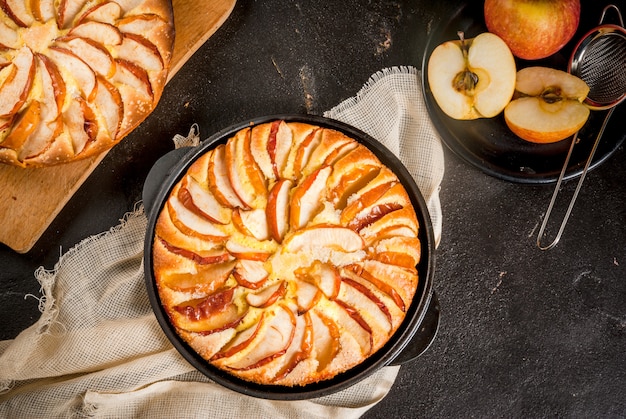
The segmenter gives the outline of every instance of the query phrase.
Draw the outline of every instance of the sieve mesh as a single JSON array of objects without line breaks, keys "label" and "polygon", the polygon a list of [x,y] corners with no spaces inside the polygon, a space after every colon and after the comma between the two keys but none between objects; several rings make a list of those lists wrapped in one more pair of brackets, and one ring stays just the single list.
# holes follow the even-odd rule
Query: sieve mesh
[{"label": "sieve mesh", "polygon": [[621,99],[626,92],[626,36],[618,32],[600,32],[595,36],[591,37],[579,52],[577,66],[572,69],[574,74],[586,82],[590,88],[588,99],[602,106],[613,104]]}]

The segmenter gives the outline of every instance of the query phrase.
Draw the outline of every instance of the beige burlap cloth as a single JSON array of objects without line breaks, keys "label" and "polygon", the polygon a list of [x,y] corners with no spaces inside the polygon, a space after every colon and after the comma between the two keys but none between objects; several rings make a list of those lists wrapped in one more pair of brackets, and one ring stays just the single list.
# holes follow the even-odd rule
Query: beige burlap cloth
[{"label": "beige burlap cloth", "polygon": [[[332,395],[304,401],[271,401],[244,396],[215,384],[198,372],[179,355],[162,332],[152,312],[144,285],[143,264],[143,243],[147,221],[139,204],[137,209],[110,231],[86,239],[62,256],[52,272],[40,268],[35,274],[42,286],[41,319],[13,340],[0,342],[0,416],[13,418],[98,417],[200,417],[240,419],[244,417],[273,418],[357,418],[385,397],[394,383],[399,367],[385,367],[356,385]],[[381,141],[402,159],[416,180],[428,204],[437,237],[441,236],[441,223],[438,190],[443,174],[443,154],[440,143],[429,121],[422,97],[418,71],[410,67],[385,69],[374,75],[357,95],[328,112],[326,116],[346,122],[362,129]]]}]

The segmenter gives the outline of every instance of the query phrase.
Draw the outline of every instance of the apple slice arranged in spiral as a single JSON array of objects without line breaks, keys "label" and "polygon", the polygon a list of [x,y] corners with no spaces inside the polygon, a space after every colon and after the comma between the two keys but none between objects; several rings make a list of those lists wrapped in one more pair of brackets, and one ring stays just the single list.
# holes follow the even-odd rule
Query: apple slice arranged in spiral
[{"label": "apple slice arranged in spiral", "polygon": [[589,109],[583,102],[589,91],[589,87],[582,79],[563,71],[545,67],[534,66],[522,69],[517,74],[515,98],[505,107],[504,114],[506,124],[516,135],[525,140],[536,143],[548,143],[562,140],[569,137],[582,128],[586,122],[590,113]]},{"label": "apple slice arranged in spiral", "polygon": [[26,100],[30,87],[34,80],[36,68],[35,58],[29,47],[23,47],[17,52],[12,64],[6,66],[0,70],[0,117],[12,116],[20,109]]},{"label": "apple slice arranged in spiral", "polygon": [[266,206],[268,193],[263,174],[252,155],[250,147],[250,129],[246,129],[238,132],[234,137],[230,139],[226,145],[224,155],[224,160],[232,189],[242,203],[248,208],[263,208]]},{"label": "apple slice arranged in spiral", "polygon": [[298,314],[300,315],[309,311],[313,307],[315,306],[323,294],[318,286],[310,282],[305,281],[301,280],[295,280],[296,292],[296,303],[298,307]]},{"label": "apple slice arranged in spiral", "polygon": [[256,290],[264,286],[269,275],[265,265],[264,261],[242,259],[237,261],[237,264],[233,272],[233,276],[239,285],[247,288]]},{"label": "apple slice arranged in spiral", "polygon": [[249,208],[241,200],[235,192],[229,178],[228,174],[229,168],[225,159],[225,153],[226,147],[224,144],[220,144],[211,152],[208,167],[208,187],[211,192],[221,204],[230,208],[234,208],[238,207],[245,208]]},{"label": "apple slice arranged in spiral", "polygon": [[26,6],[26,2],[22,0],[0,0],[0,7],[6,14],[17,26],[25,28],[30,26],[34,21],[34,17],[29,11]]},{"label": "apple slice arranged in spiral", "polygon": [[124,38],[120,30],[111,24],[95,21],[86,21],[86,22],[79,24],[69,31],[68,35],[81,37],[90,39],[104,46],[116,46],[121,45]]},{"label": "apple slice arranged in spiral", "polygon": [[89,63],[89,65],[96,73],[109,78],[113,76],[116,70],[116,65],[114,60],[109,51],[102,45],[88,38],[83,38],[76,36],[67,36],[65,37],[57,38],[55,44],[60,47],[67,49],[83,60]]},{"label": "apple slice arranged in spiral", "polygon": [[167,204],[169,214],[173,224],[183,233],[187,235],[211,241],[227,240],[228,235],[217,226],[220,226],[189,210],[180,200],[177,195],[173,195],[168,199]]},{"label": "apple slice arranged in spiral", "polygon": [[313,283],[329,300],[334,300],[338,295],[341,284],[341,274],[335,266],[316,260],[310,266],[306,267],[298,268],[295,273],[296,277],[305,282]]},{"label": "apple slice arranged in spiral", "polygon": [[256,293],[248,293],[246,296],[246,300],[251,306],[259,308],[264,308],[268,307],[276,302],[280,298],[284,296],[287,290],[287,285],[288,285],[286,281],[280,281]]},{"label": "apple slice arranged in spiral", "polygon": [[[388,308],[382,300],[366,287],[358,282],[346,277],[342,278],[340,291],[337,299],[342,302],[351,307],[359,314],[370,327],[373,335],[382,330],[388,335],[392,330],[392,316]],[[386,340],[386,335],[381,338]]]},{"label": "apple slice arranged in spiral", "polygon": [[59,69],[63,69],[72,74],[85,98],[91,100],[94,96],[96,92],[96,75],[90,66],[68,49],[56,46],[50,46],[48,55]]},{"label": "apple slice arranged in spiral", "polygon": [[312,352],[313,346],[313,327],[311,317],[306,315],[296,317],[296,327],[294,336],[291,343],[283,356],[286,360],[282,367],[275,375],[274,381],[278,382],[284,379],[297,367],[299,363],[309,358]]},{"label": "apple slice arranged in spiral", "polygon": [[232,211],[232,222],[239,231],[248,236],[253,237],[257,240],[262,241],[269,239],[270,237],[269,227],[267,218],[266,211],[262,209],[244,210],[240,208],[237,208]]},{"label": "apple slice arranged in spiral", "polygon": [[223,207],[209,190],[204,188],[196,179],[188,175],[183,178],[178,194],[178,197],[182,204],[188,209],[198,215],[206,218],[213,223],[224,224],[228,223],[231,219],[231,213],[230,209]]},{"label": "apple slice arranged in spiral", "polygon": [[322,248],[351,253],[358,251],[364,248],[364,241],[354,230],[334,225],[317,225],[302,229],[289,236],[283,245],[286,251],[294,253],[303,252],[314,253],[316,249]]},{"label": "apple slice arranged in spiral", "polygon": [[174,291],[186,293],[201,293],[212,294],[224,287],[237,262],[235,261],[227,261],[227,262],[204,264],[197,264],[195,273],[178,271],[166,272],[162,275],[162,283],[167,287]]},{"label": "apple slice arranged in spiral", "polygon": [[269,193],[266,209],[266,217],[270,236],[277,242],[281,243],[288,229],[290,215],[289,196],[293,182],[288,179],[282,179],[275,183]]},{"label": "apple slice arranged in spiral", "polygon": [[93,21],[111,24],[113,24],[122,16],[122,10],[120,5],[114,1],[106,1],[101,3],[97,4],[85,11],[77,21],[77,25],[89,21]]},{"label": "apple slice arranged in spiral", "polygon": [[242,321],[245,315],[240,313],[238,306],[233,302],[234,291],[233,287],[228,289],[219,291],[206,297],[186,302],[173,307],[170,314],[173,323],[178,327],[186,331],[204,334],[209,334],[224,330],[233,327]]},{"label": "apple slice arranged in spiral", "polygon": [[293,191],[291,195],[289,221],[290,219],[290,226],[292,230],[298,230],[307,224],[314,216],[321,206],[328,178],[333,170],[333,166],[323,166],[305,178]]},{"label": "apple slice arranged in spiral", "polygon": [[249,370],[259,367],[268,363],[285,353],[292,342],[295,334],[296,326],[296,317],[290,309],[280,304],[270,313],[266,313],[260,321],[257,328],[252,335],[252,339],[246,339],[247,344],[235,351],[228,351],[230,360],[228,368],[236,370]]}]

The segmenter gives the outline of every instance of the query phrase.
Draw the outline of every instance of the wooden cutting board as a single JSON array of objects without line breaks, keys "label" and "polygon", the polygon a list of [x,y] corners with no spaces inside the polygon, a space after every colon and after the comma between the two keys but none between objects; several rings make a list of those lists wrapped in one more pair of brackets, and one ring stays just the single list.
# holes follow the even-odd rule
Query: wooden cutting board
[{"label": "wooden cutting board", "polygon": [[[72,196],[89,176],[106,154],[57,167],[34,169],[23,169],[10,166],[0,165],[0,241],[19,253],[28,252]],[[172,78],[197,49],[223,24],[233,10],[236,0],[173,0],[176,33],[175,44],[168,80]]]}]

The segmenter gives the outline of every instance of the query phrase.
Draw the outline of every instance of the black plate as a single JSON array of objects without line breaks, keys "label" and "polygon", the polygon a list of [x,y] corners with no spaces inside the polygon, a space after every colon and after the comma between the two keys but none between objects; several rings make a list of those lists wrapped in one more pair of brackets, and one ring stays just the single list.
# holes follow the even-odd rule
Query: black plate
[{"label": "black plate", "polygon": [[[384,366],[408,362],[422,354],[433,341],[439,326],[439,304],[433,289],[433,279],[435,259],[434,232],[426,204],[411,175],[397,157],[376,140],[352,126],[330,119],[309,115],[278,115],[258,118],[246,121],[216,133],[197,147],[175,150],[162,157],[152,168],[144,185],[143,198],[148,217],[144,255],[145,282],[152,307],[159,324],[168,338],[185,359],[206,376],[230,389],[252,396],[270,399],[289,400],[305,399],[327,395],[344,389],[362,380]],[[415,296],[406,313],[405,319],[386,345],[359,365],[329,380],[300,387],[291,387],[271,385],[260,385],[242,380],[209,364],[180,338],[169,321],[167,314],[161,304],[152,270],[152,250],[156,220],[171,190],[182,177],[190,165],[209,150],[226,141],[242,128],[255,124],[260,124],[278,119],[310,123],[340,131],[364,144],[388,167],[398,176],[410,197],[420,224],[419,237],[422,244],[421,260],[418,266],[419,282]]]},{"label": "black plate", "polygon": [[[432,33],[426,45],[422,67],[422,80],[425,99],[429,114],[443,141],[450,150],[467,162],[488,174],[509,181],[523,183],[548,183],[557,181],[573,137],[550,144],[534,144],[520,139],[511,132],[506,125],[502,113],[494,118],[465,121],[454,120],[443,113],[433,98],[428,81],[427,70],[428,59],[436,46],[448,40],[458,39],[457,31],[463,31],[466,38],[472,38],[487,30],[484,21],[482,3],[468,3],[459,9],[457,13],[448,20],[444,20]],[[579,133],[579,141],[576,145],[566,171],[565,179],[575,178],[581,174],[601,125],[607,113],[606,111],[592,111],[589,119]],[[580,23],[577,33],[569,44],[556,54],[545,59],[532,62],[516,59],[518,69],[531,65],[541,65],[566,71],[569,60],[576,43],[585,33],[598,25],[602,9],[585,9],[583,4]],[[618,105],[611,118],[591,164],[590,170],[598,166],[611,156],[626,138],[623,122],[626,115],[626,108]]]}]

